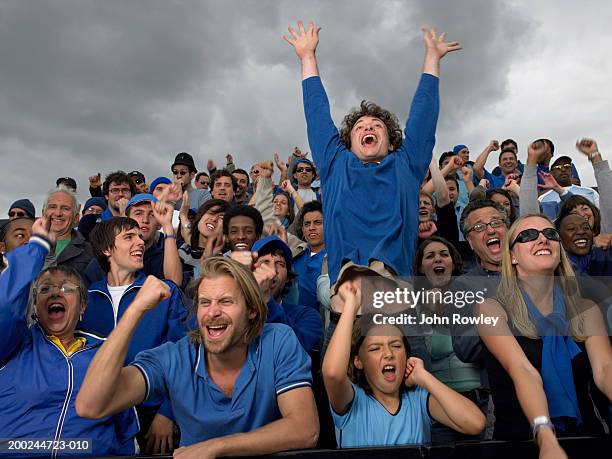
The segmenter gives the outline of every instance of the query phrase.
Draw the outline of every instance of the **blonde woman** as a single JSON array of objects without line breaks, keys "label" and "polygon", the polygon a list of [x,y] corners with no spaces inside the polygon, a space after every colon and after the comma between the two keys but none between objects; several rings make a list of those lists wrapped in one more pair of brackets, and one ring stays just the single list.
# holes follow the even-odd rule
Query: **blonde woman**
[{"label": "blonde woman", "polygon": [[[502,248],[502,278],[497,294],[497,300],[486,300],[476,313],[499,319],[496,325],[479,325],[479,331],[486,348],[485,357],[495,409],[494,439],[524,439],[533,435],[540,448],[540,457],[566,457],[555,436],[586,435],[602,434],[604,430],[596,412],[597,399],[612,399],[612,351],[600,312],[596,306],[580,297],[572,269],[561,245],[559,235],[551,221],[542,215],[528,215],[520,218],[509,229]],[[597,389],[586,388],[593,379]]]}]

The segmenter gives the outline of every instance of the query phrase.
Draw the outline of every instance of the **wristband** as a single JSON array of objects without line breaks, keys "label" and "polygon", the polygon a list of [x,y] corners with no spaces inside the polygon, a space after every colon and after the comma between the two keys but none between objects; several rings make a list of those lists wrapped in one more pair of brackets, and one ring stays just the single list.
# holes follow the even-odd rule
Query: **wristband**
[{"label": "wristband", "polygon": [[163,235],[165,236],[164,239],[175,239],[176,241],[176,235],[174,234],[166,234],[168,235]]},{"label": "wristband", "polygon": [[592,162],[594,157],[601,154],[600,153],[599,151],[598,151],[596,151],[591,153],[588,155],[588,159],[591,163]]},{"label": "wristband", "polygon": [[538,416],[532,421],[531,426],[533,435],[533,439],[536,440],[539,430],[543,428],[550,428],[555,435],[555,429],[553,424],[548,416]]}]

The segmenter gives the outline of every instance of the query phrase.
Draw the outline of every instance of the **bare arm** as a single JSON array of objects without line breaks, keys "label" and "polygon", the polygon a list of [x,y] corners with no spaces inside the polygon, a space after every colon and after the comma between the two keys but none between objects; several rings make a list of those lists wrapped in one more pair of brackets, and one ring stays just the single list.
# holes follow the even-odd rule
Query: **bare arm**
[{"label": "bare arm", "polygon": [[453,429],[465,434],[476,435],[484,430],[486,422],[485,416],[475,404],[468,399],[444,384],[438,380],[425,369],[422,361],[414,357],[408,358],[407,373],[408,373],[407,380],[408,384],[416,384],[426,390],[431,394],[428,407],[433,418],[437,421]]},{"label": "bare arm", "polygon": [[361,300],[361,290],[351,285],[350,280],[341,285],[338,294],[339,298],[344,300],[344,307],[337,326],[333,334],[323,361],[322,368],[323,381],[332,407],[337,413],[343,413],[354,398],[354,392],[347,373],[349,364],[353,325]]},{"label": "bare arm", "polygon": [[599,200],[599,206],[601,213],[601,233],[612,233],[612,172],[607,161],[604,161],[600,152],[596,141],[592,139],[584,139],[578,140],[576,145],[577,149],[586,156],[592,164],[596,181],[598,187],[600,199]]},{"label": "bare arm", "polygon": [[182,285],[183,277],[183,273],[177,246],[175,233],[172,224],[173,208],[170,204],[160,201],[153,205],[153,211],[155,216],[162,226],[162,230],[165,236],[164,245],[163,274],[165,278],[170,280],[179,286]]},{"label": "bare arm", "polygon": [[432,157],[429,167],[431,174],[431,179],[423,188],[424,191],[431,193],[431,187],[435,193],[438,207],[443,207],[450,202],[449,194],[444,177],[451,169],[449,165],[454,161],[450,161],[441,171],[438,167],[436,160]]},{"label": "bare arm", "polygon": [[476,159],[474,163],[473,170],[479,180],[484,177],[485,165],[490,154],[490,153],[499,149],[499,142],[496,140],[491,140],[491,141],[480,154]]},{"label": "bare arm", "polygon": [[75,403],[76,410],[79,416],[92,419],[98,419],[119,412],[142,402],[146,394],[146,386],[144,378],[138,369],[134,367],[123,367],[132,336],[142,317],[147,310],[152,309],[161,301],[170,297],[170,288],[163,281],[149,275],[136,297],[124,314],[116,327],[96,354],[89,367]]},{"label": "bare arm", "polygon": [[[513,381],[516,394],[524,414],[530,423],[538,416],[544,416],[549,417],[546,395],[543,388],[543,384],[540,374],[530,363],[508,326],[506,313],[497,301],[488,299],[477,308],[476,314],[482,313],[484,317],[499,318],[496,326],[490,325],[478,325],[480,336],[486,347],[499,362]],[[552,450],[564,455],[557,441],[553,431],[549,429],[540,429],[536,438],[542,454]]]},{"label": "bare arm", "polygon": [[176,450],[174,458],[196,458],[225,456],[260,455],[294,449],[303,449],[315,447],[319,432],[319,423],[312,390],[308,387],[302,387],[280,394],[277,399],[282,418],[266,425],[252,432],[230,435],[213,439]]},{"label": "bare arm", "polygon": [[305,29],[302,21],[298,21],[298,29],[297,33],[290,25],[288,29],[290,36],[283,36],[283,39],[293,46],[297,55],[301,62],[302,76],[302,80],[315,76],[319,76],[319,72],[315,53],[319,38],[318,37],[321,28],[314,25],[313,22],[309,22],[308,29]]}]

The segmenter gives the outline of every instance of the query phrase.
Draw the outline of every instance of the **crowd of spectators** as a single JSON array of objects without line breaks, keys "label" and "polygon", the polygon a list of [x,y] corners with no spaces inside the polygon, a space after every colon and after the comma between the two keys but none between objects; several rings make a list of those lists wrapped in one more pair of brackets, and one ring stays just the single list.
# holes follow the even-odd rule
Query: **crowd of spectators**
[{"label": "crowd of spectators", "polygon": [[[594,139],[580,139],[571,154],[555,154],[555,143],[543,137],[526,146],[526,163],[515,140],[492,140],[472,163],[469,146],[458,144],[434,157],[441,58],[461,47],[433,29],[422,29],[425,51],[422,73],[403,132],[396,116],[367,100],[345,117],[339,130],[334,124],[316,60],[319,28],[299,22],[285,38],[300,60],[307,132],[312,158],[297,146],[286,161],[277,155],[241,170],[230,153],[222,170],[210,159],[202,171],[191,154],[180,151],[169,165],[168,176],[148,180],[142,171],[98,173],[89,177],[89,200],[79,204],[75,179],[62,176],[47,194],[39,214],[28,197],[15,200],[0,231],[0,401],[0,438],[54,440],[47,454],[65,455],[60,439],[90,439],[88,454],[102,456],[173,452],[178,458],[265,454],[294,449],[453,443],[459,441],[535,439],[543,457],[564,457],[557,436],[609,435],[612,424],[612,282],[612,172]],[[372,298],[408,288],[425,295],[409,307],[396,301],[380,308]],[[598,189],[582,185],[574,160],[585,156],[593,168]],[[489,292],[481,301],[466,305],[440,299]],[[498,166],[490,171],[484,167],[491,153],[498,152]],[[405,316],[420,318],[418,323],[399,321]]]}]

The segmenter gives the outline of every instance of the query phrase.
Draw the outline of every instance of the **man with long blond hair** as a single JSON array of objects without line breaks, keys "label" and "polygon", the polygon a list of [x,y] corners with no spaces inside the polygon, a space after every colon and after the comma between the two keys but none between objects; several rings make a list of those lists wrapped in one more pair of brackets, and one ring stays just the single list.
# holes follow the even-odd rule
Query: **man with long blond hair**
[{"label": "man with long blond hair", "polygon": [[141,352],[128,367],[123,364],[132,334],[145,313],[169,296],[169,286],[154,277],[149,277],[113,332],[94,358],[76,402],[77,411],[81,417],[97,418],[131,407],[150,397],[164,395],[170,398],[176,419],[181,431],[181,447],[174,454],[179,457],[211,457],[237,455],[269,454],[277,451],[314,447],[319,431],[317,413],[311,388],[310,360],[290,328],[282,324],[264,324],[267,312],[259,287],[252,273],[239,263],[222,257],[210,257],[202,263],[200,278],[194,281],[194,299],[192,311],[197,317],[198,329],[175,343],[167,343],[157,348]]}]

